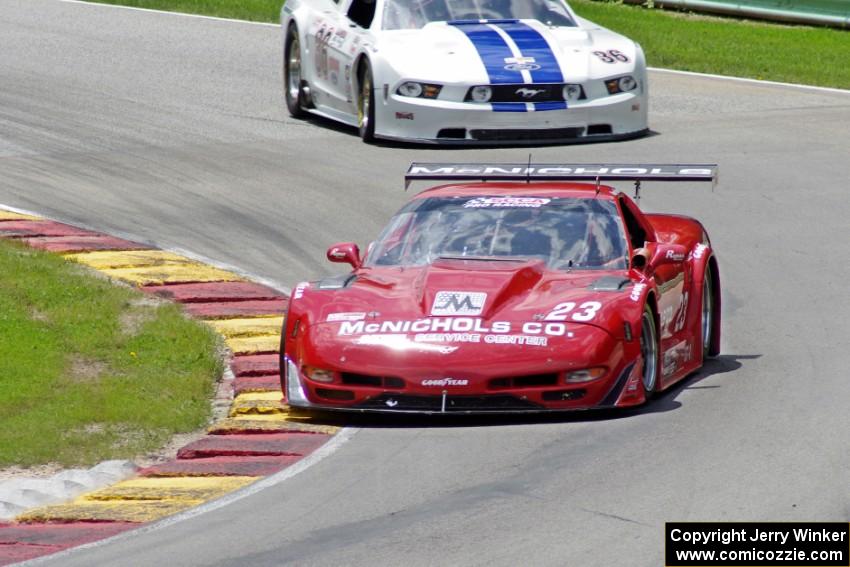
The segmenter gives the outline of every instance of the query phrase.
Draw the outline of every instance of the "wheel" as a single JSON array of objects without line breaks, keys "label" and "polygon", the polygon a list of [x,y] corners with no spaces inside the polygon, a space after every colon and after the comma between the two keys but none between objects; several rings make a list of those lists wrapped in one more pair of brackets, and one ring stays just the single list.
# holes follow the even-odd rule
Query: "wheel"
[{"label": "wheel", "polygon": [[301,118],[305,116],[304,103],[302,91],[302,75],[300,43],[297,32],[294,26],[291,26],[287,36],[283,65],[283,85],[286,103],[289,113],[296,118]]},{"label": "wheel", "polygon": [[653,314],[649,306],[646,306],[641,320],[641,333],[640,342],[641,356],[643,364],[642,377],[642,382],[648,399],[655,392],[657,387],[658,367],[658,344],[655,321]]},{"label": "wheel", "polygon": [[712,270],[708,266],[704,277],[702,298],[701,325],[703,361],[709,358],[714,337],[714,294]]},{"label": "wheel", "polygon": [[374,119],[373,90],[373,82],[370,64],[365,59],[361,65],[358,78],[360,87],[357,102],[358,124],[359,132],[360,136],[364,142],[369,143],[374,142],[374,132],[375,128]]}]

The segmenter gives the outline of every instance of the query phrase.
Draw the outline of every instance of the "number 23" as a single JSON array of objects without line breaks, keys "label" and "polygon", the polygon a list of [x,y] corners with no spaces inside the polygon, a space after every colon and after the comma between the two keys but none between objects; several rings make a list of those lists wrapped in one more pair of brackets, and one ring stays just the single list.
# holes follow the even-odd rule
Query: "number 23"
[{"label": "number 23", "polygon": [[[596,315],[597,311],[601,308],[602,304],[595,301],[589,301],[581,304],[579,307],[582,311],[573,313],[571,319],[577,321],[591,321]],[[577,305],[573,302],[566,302],[556,305],[544,318],[545,321],[563,321],[567,320],[569,314]]]}]

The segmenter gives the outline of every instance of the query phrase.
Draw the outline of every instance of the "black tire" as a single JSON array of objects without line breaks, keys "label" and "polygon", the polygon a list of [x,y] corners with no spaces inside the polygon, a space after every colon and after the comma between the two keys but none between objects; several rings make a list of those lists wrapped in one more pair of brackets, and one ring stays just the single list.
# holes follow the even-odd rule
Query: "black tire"
[{"label": "black tire", "polygon": [[287,107],[290,115],[296,118],[303,118],[306,114],[304,107],[302,84],[300,40],[295,26],[290,26],[286,40],[283,61],[283,89]]},{"label": "black tire", "polygon": [[704,361],[713,356],[712,349],[712,345],[714,341],[714,314],[715,304],[713,278],[713,272],[710,266],[708,266],[705,273],[703,285],[701,316],[702,357]]},{"label": "black tire", "polygon": [[360,136],[364,142],[369,143],[374,142],[375,121],[374,117],[375,113],[374,108],[374,87],[370,63],[364,59],[359,67],[358,80],[359,90],[357,100],[358,122],[358,127]]},{"label": "black tire", "polygon": [[643,367],[642,372],[642,381],[647,399],[651,397],[658,389],[659,361],[659,345],[656,327],[655,318],[649,305],[646,305],[641,320],[641,334],[640,339],[641,355]]}]

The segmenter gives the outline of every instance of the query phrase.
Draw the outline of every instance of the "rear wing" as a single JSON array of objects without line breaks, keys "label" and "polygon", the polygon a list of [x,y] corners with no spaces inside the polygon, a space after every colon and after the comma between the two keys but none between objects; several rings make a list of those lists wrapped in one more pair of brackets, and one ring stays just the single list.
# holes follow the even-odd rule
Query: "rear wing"
[{"label": "rear wing", "polygon": [[423,163],[413,162],[405,175],[405,191],[411,182],[419,180],[452,181],[590,181],[598,183],[604,181],[634,181],[638,187],[641,181],[716,182],[718,169],[717,164],[554,164],[516,163],[484,163],[470,164],[448,163]]}]

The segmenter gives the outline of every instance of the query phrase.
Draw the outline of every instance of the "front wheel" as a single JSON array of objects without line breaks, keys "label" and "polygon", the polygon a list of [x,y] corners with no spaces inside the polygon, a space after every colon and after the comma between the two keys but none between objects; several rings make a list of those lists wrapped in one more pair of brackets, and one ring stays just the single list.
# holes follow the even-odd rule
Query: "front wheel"
[{"label": "front wheel", "polygon": [[296,118],[301,118],[305,116],[302,88],[302,73],[300,43],[296,29],[292,26],[287,35],[286,46],[284,51],[283,74],[283,84],[286,103],[289,113]]},{"label": "front wheel", "polygon": [[369,143],[374,142],[374,133],[375,129],[374,118],[375,114],[373,100],[374,89],[371,68],[368,60],[364,60],[360,67],[359,80],[360,87],[357,102],[358,126],[360,136],[364,142]]},{"label": "front wheel", "polygon": [[655,321],[652,311],[649,306],[645,306],[641,321],[641,329],[640,348],[643,367],[642,374],[642,381],[647,399],[656,391],[658,384],[658,342]]}]

